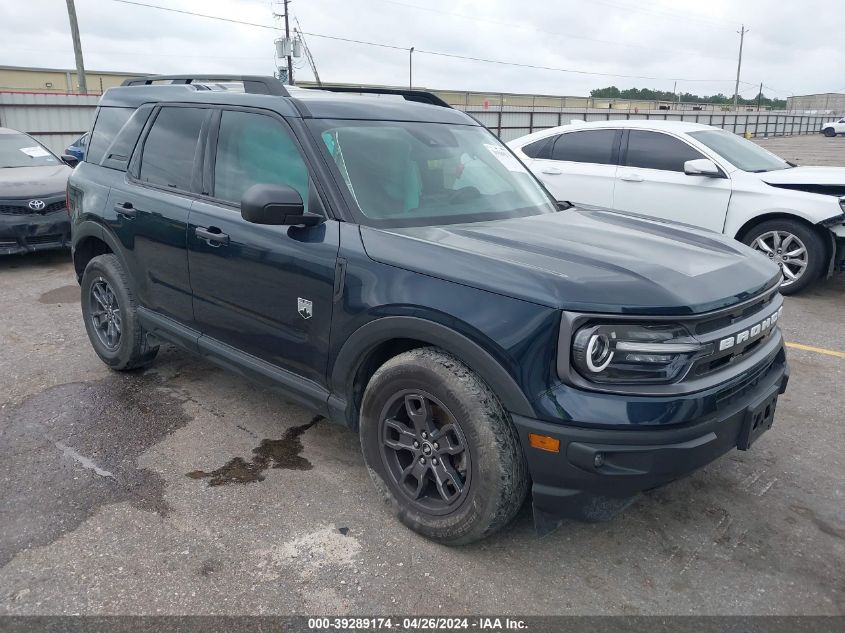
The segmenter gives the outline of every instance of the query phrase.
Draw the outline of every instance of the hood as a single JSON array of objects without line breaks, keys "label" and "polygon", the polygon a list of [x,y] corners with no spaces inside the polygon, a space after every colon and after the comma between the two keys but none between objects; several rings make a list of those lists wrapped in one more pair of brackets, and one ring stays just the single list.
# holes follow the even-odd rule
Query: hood
[{"label": "hood", "polygon": [[792,168],[760,173],[759,177],[766,183],[774,185],[836,185],[845,186],[845,168],[839,167],[807,166],[801,166]]},{"label": "hood", "polygon": [[738,242],[715,233],[605,210],[580,208],[552,214],[479,223],[393,229],[360,228],[366,253],[376,261],[549,307],[589,312],[647,314],[693,314],[729,306],[747,299],[780,282],[780,270],[766,258]]},{"label": "hood", "polygon": [[13,168],[0,168],[0,198],[24,198],[45,197],[65,192],[68,178],[72,171],[67,165],[61,164],[59,165],[51,165]]}]

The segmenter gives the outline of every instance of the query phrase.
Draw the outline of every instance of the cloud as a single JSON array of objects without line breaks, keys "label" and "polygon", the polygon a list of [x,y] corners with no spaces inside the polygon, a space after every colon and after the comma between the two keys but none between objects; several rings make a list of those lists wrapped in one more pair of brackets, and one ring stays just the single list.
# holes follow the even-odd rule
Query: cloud
[{"label": "cloud", "polygon": [[[799,5],[761,0],[713,0],[693,6],[669,1],[636,4],[633,0],[575,0],[506,2],[501,0],[294,0],[290,7],[307,32],[483,58],[559,68],[660,78],[655,80],[587,75],[483,63],[416,52],[414,56],[414,84],[436,88],[578,95],[606,85],[648,87],[671,90],[676,79],[681,92],[732,94],[740,21],[750,23],[744,54],[741,92],[752,96],[761,81],[781,92],[763,89],[768,94],[821,92],[845,88],[837,63],[843,58],[845,14],[829,1],[807,0]],[[107,0],[76,0],[87,69],[169,73],[187,72],[272,73],[274,31],[122,4]],[[74,67],[65,4],[57,0],[34,0],[0,5],[0,23],[4,38],[3,65]],[[323,81],[406,85],[408,78],[408,52],[306,36]],[[277,24],[271,13],[282,10],[267,0],[149,0],[155,4],[269,25]],[[303,58],[296,73],[301,79],[313,79]]]}]

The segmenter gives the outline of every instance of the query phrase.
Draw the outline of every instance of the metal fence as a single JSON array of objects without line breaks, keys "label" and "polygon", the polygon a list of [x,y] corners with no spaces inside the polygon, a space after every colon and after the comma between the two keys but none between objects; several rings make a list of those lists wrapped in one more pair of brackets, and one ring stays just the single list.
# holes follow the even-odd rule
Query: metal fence
[{"label": "metal fence", "polygon": [[591,121],[636,120],[661,120],[695,122],[722,128],[740,135],[749,134],[753,137],[760,137],[818,133],[823,123],[832,120],[830,115],[805,115],[771,112],[732,113],[724,112],[689,112],[658,110],[641,111],[637,112],[606,109],[565,108],[561,109],[525,108],[518,109],[506,107],[496,110],[455,105],[472,115],[506,142],[527,134],[556,126],[569,124],[572,120]]},{"label": "metal fence", "polygon": [[[746,112],[734,113],[714,111],[629,110],[586,108],[500,105],[493,108],[485,108],[480,105],[457,104],[453,106],[471,114],[506,142],[532,132],[570,123],[574,119],[586,121],[640,119],[674,120],[696,122],[723,128],[738,134],[750,133],[754,137],[818,133],[824,122],[831,120],[830,115],[808,115],[772,112]],[[0,127],[8,127],[29,133],[58,154],[73,141],[90,128],[99,96],[85,95],[12,92],[0,92]]]}]

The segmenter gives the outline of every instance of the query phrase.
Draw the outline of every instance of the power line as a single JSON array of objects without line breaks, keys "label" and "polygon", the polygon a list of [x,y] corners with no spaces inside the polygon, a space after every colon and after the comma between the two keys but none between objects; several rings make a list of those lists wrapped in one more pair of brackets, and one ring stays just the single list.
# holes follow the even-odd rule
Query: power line
[{"label": "power line", "polygon": [[711,28],[723,30],[727,28],[735,28],[737,22],[731,22],[698,16],[694,16],[687,14],[681,14],[660,9],[645,8],[641,6],[615,3],[604,0],[590,0],[594,3],[627,11],[641,13],[671,19],[682,20],[686,22],[693,21],[700,23]]},{"label": "power line", "polygon": [[[583,75],[623,78],[642,79],[654,81],[672,81],[718,83],[732,81],[727,79],[711,79],[668,77],[660,77],[636,75],[588,71],[577,69],[570,69],[475,57],[453,53],[415,49],[417,53],[463,60],[500,65]],[[179,9],[131,0],[110,0],[118,3],[170,12],[259,28],[277,31],[282,30],[274,26]],[[304,31],[300,31],[304,34],[313,37],[409,52],[411,47],[388,44]]]},{"label": "power line", "polygon": [[642,79],[656,81],[708,82],[711,83],[721,83],[733,81],[728,79],[697,79],[670,77],[660,77],[586,71],[575,69],[568,69],[500,60],[495,60],[442,52],[416,49],[416,52],[424,54],[502,65],[558,72],[609,77]]},{"label": "power line", "polygon": [[[476,22],[487,23],[513,29],[526,30],[569,39],[579,40],[624,47],[675,54],[689,54],[689,51],[683,51],[676,49],[668,49],[593,38],[556,31],[552,31],[531,26],[465,14],[413,4],[396,0],[373,0],[371,1],[407,8]],[[724,57],[718,57],[718,59],[729,59]]]}]

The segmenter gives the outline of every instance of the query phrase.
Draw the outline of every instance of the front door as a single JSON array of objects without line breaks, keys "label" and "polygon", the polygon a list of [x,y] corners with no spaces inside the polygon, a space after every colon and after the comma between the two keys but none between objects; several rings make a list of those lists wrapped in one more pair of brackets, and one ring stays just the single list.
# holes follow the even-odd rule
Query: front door
[{"label": "front door", "polygon": [[727,176],[718,178],[684,174],[684,162],[706,157],[681,139],[659,132],[632,129],[628,132],[627,151],[623,140],[623,159],[618,169],[614,194],[613,208],[620,210],[688,224],[719,232],[723,232],[731,191],[731,181]]},{"label": "front door", "polygon": [[339,223],[330,219],[315,227],[268,226],[249,223],[241,217],[239,203],[244,192],[253,184],[278,184],[291,186],[299,191],[310,212],[322,213],[320,200],[315,192],[305,160],[286,123],[275,116],[244,110],[221,110],[215,119],[210,136],[209,155],[212,169],[207,170],[211,195],[192,204],[188,229],[189,265],[195,317],[203,335],[285,370],[325,386],[335,269],[339,242]]}]

